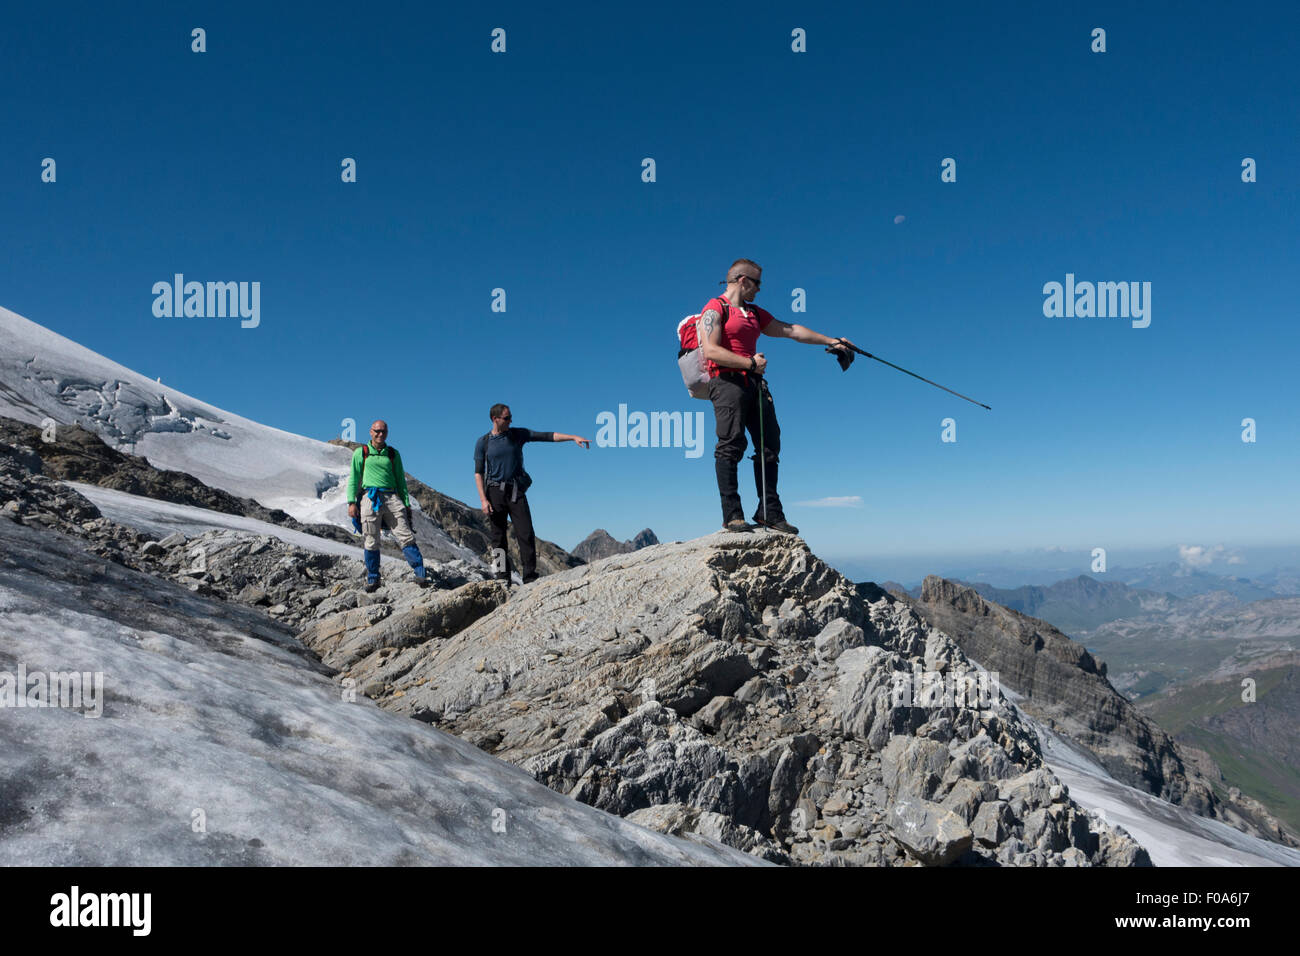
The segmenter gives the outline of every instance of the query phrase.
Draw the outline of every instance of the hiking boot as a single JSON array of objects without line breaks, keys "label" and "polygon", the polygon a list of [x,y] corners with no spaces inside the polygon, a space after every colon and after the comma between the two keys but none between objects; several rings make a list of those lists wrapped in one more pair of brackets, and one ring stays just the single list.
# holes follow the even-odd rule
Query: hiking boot
[{"label": "hiking boot", "polygon": [[523,576],[522,581],[523,584],[528,584],[534,582],[538,580],[539,576],[536,572]]},{"label": "hiking boot", "polygon": [[378,579],[368,580],[365,585],[364,588],[365,593],[373,593],[378,590],[380,583]]},{"label": "hiking boot", "polygon": [[414,577],[414,581],[417,586],[421,588],[427,588],[430,583],[428,576],[425,574],[423,575],[417,575]]},{"label": "hiking boot", "polygon": [[741,518],[737,518],[729,520],[725,523],[722,530],[729,532],[750,532],[755,528]]},{"label": "hiking boot", "polygon": [[783,518],[766,522],[763,521],[760,516],[755,516],[753,520],[758,525],[769,529],[788,534],[794,535],[798,535],[798,529]]}]

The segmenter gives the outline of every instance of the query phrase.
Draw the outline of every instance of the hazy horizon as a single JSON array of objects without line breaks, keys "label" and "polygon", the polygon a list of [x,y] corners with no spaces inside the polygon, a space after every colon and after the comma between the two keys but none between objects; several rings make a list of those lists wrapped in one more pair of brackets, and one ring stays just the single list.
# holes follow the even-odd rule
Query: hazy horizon
[{"label": "hazy horizon", "polygon": [[1106,553],[1106,572],[1093,572],[1093,557],[1090,550],[1034,549],[979,552],[885,555],[818,555],[851,580],[882,582],[890,579],[910,588],[918,585],[929,574],[986,583],[1000,588],[1050,584],[1084,575],[1118,579],[1123,573],[1155,565],[1177,565],[1182,569],[1230,577],[1252,578],[1281,571],[1300,569],[1300,545],[1223,545],[1197,552],[1173,546],[1111,550]]}]

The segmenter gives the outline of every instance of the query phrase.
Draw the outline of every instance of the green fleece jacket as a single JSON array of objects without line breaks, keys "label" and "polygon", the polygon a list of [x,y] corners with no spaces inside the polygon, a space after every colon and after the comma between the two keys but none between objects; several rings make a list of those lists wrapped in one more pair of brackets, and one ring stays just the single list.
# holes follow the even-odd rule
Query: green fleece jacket
[{"label": "green fleece jacket", "polygon": [[375,448],[372,442],[369,446],[368,455],[364,457],[364,476],[362,472],[363,450],[360,446],[354,451],[347,489],[347,502],[354,502],[367,489],[374,487],[395,489],[400,495],[406,508],[410,506],[409,497],[401,458],[396,449],[387,444],[382,451]]}]

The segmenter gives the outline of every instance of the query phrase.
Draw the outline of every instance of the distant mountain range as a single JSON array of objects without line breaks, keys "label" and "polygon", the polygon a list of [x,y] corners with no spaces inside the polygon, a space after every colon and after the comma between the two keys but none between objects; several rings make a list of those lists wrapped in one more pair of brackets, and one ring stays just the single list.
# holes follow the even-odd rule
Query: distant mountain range
[{"label": "distant mountain range", "polygon": [[[1300,596],[1300,579],[1286,568],[1255,579],[1236,578],[1179,568],[1176,563],[1165,566],[1126,570],[1122,577],[1107,581],[1092,575],[1080,575],[1047,585],[1025,585],[1013,588],[1002,588],[983,583],[951,578],[991,601],[1014,610],[1050,621],[1053,625],[1081,640],[1111,622],[1146,616],[1185,618],[1242,606],[1250,602]],[[895,590],[919,598],[922,587],[909,588],[891,581],[882,586],[887,590]]]},{"label": "distant mountain range", "polygon": [[1132,569],[1116,569],[1114,573],[1124,583],[1134,588],[1165,593],[1179,597],[1189,597],[1216,591],[1225,591],[1245,602],[1280,596],[1292,596],[1297,594],[1296,586],[1300,581],[1295,572],[1272,572],[1273,586],[1258,580],[1217,574],[1188,567],[1175,562]]},{"label": "distant mountain range", "polygon": [[575,556],[589,563],[612,555],[636,551],[648,546],[660,543],[653,531],[647,528],[642,530],[630,541],[619,542],[603,529],[597,529],[575,547],[571,553]]},{"label": "distant mountain range", "polygon": [[1108,622],[1168,606],[1170,602],[1169,596],[1149,589],[1140,589],[1118,581],[1102,581],[1087,575],[1080,575],[1048,586],[1024,586],[1012,589],[997,588],[986,584],[971,583],[967,585],[987,599],[1030,616],[1047,620],[1063,631],[1076,635]]},{"label": "distant mountain range", "polygon": [[[1259,548],[1249,573],[1221,574],[1172,560],[1155,560],[1141,564],[1112,566],[1104,572],[1081,572],[1078,568],[1088,566],[1085,560],[1071,569],[992,567],[963,565],[936,573],[949,580],[960,581],[971,587],[1006,594],[1022,591],[1026,586],[1036,586],[1051,592],[1055,585],[1085,577],[1102,584],[1122,584],[1134,589],[1185,597],[1222,590],[1246,601],[1275,597],[1300,596],[1300,567],[1295,566],[1296,548]],[[914,597],[919,595],[923,574],[914,578],[898,572],[917,564],[918,559],[899,560],[892,581],[884,582]],[[844,560],[835,565],[845,574],[857,580],[879,580],[858,561]],[[916,581],[910,585],[899,585],[898,579]],[[952,563],[935,560],[936,565]]]}]

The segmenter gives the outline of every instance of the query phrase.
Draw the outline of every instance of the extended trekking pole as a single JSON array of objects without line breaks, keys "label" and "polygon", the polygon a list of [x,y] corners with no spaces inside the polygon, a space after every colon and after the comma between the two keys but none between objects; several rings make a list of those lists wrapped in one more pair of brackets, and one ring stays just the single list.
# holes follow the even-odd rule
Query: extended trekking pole
[{"label": "extended trekking pole", "polygon": [[760,466],[763,524],[767,528],[768,518],[766,495],[765,458],[765,443],[763,431],[763,422],[765,415],[764,399],[765,387],[765,381],[760,375],[758,379],[759,391],[759,408],[760,442],[759,454]]},{"label": "extended trekking pole", "polygon": [[[854,352],[882,363],[950,393],[956,396],[991,411],[991,407],[923,377],[848,343],[840,342]],[[833,352],[832,348],[828,347],[827,352]],[[842,367],[847,368],[847,364],[842,363]]]}]

